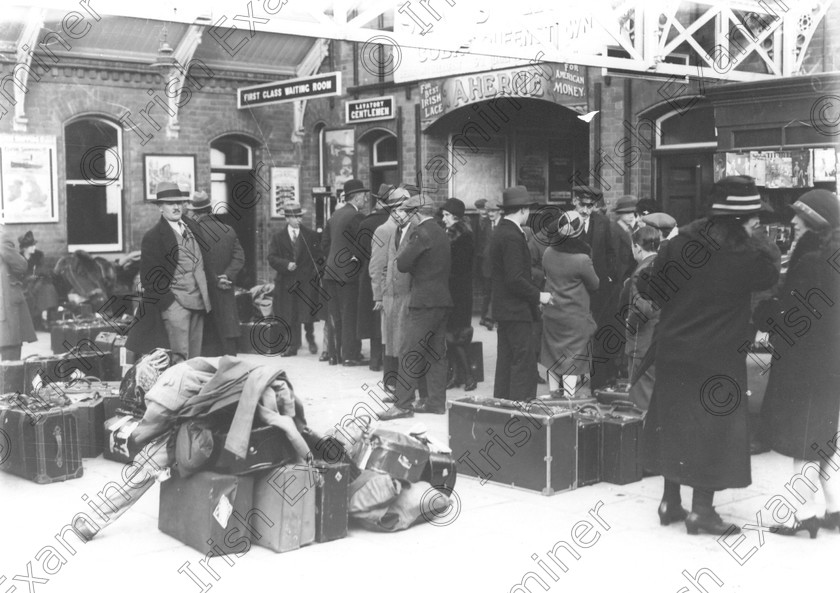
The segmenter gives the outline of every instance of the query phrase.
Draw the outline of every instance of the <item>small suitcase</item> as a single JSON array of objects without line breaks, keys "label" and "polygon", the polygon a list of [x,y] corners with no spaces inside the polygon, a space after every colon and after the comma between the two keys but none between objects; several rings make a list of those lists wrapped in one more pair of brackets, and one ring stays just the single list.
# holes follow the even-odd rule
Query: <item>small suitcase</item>
[{"label": "small suitcase", "polygon": [[237,287],[235,290],[235,299],[238,317],[241,323],[245,324],[253,321],[254,317],[254,307],[253,298],[251,292]]},{"label": "small suitcase", "polygon": [[453,491],[457,475],[457,466],[455,461],[450,454],[446,453],[430,452],[429,461],[421,476],[421,481],[427,482],[437,489],[448,495]]},{"label": "small suitcase", "polygon": [[171,478],[161,483],[158,526],[161,531],[207,556],[218,556],[230,554],[243,555],[249,550],[254,532],[249,523],[253,514],[263,511],[253,508],[253,478],[246,476],[225,475],[204,471],[186,478]]},{"label": "small suitcase", "polygon": [[629,402],[630,400],[629,394],[630,388],[630,384],[623,381],[618,381],[616,384],[605,387],[602,389],[594,389],[594,396],[599,404],[610,405],[619,402]]},{"label": "small suitcase", "polygon": [[641,434],[643,426],[643,419],[633,414],[612,412],[603,417],[602,430],[601,465],[602,481],[619,485],[623,485],[641,480],[643,476],[643,468],[641,462]]},{"label": "small suitcase", "polygon": [[347,536],[349,501],[350,465],[343,462],[330,463],[323,461],[315,461],[313,465],[318,473],[315,491],[316,512],[315,523],[315,541],[321,543],[343,538]]},{"label": "small suitcase", "polygon": [[316,509],[315,469],[302,465],[287,465],[257,474],[254,480],[254,493],[253,508],[260,512],[252,515],[250,524],[255,532],[253,537],[256,544],[271,549],[276,552],[285,552],[298,549],[315,541],[316,527],[315,515]]},{"label": "small suitcase", "polygon": [[125,360],[125,345],[128,337],[114,332],[101,332],[95,337],[94,344],[103,354],[103,379],[108,380],[119,380],[122,376],[122,361]]},{"label": "small suitcase", "polygon": [[362,448],[357,464],[363,469],[371,469],[385,472],[397,479],[413,483],[420,480],[423,472],[429,461],[429,449],[426,444],[413,437],[394,431],[378,429],[374,431],[367,446]]},{"label": "small suitcase", "polygon": [[482,483],[488,481],[539,492],[547,496],[574,488],[577,474],[577,423],[574,412],[570,409],[548,407],[538,402],[530,404],[509,400],[475,397],[469,397],[448,402],[449,442],[453,458],[457,460],[459,474],[481,478]]},{"label": "small suitcase", "polygon": [[13,361],[0,361],[0,394],[15,393],[25,393],[25,383],[24,362],[21,360]]},{"label": "small suitcase", "polygon": [[134,456],[129,449],[129,439],[131,435],[140,423],[141,419],[129,414],[120,414],[105,421],[104,426],[103,448],[104,458],[123,463],[130,463]]},{"label": "small suitcase", "polygon": [[55,326],[51,329],[51,347],[54,354],[59,354],[67,352],[77,347],[83,347],[87,344],[93,343],[96,337],[99,333],[114,330],[111,325],[101,320],[95,319],[77,320],[73,320],[60,323]]},{"label": "small suitcase", "polygon": [[0,430],[8,442],[8,451],[0,457],[0,467],[3,471],[23,477],[40,484],[44,484],[78,478],[83,475],[83,468],[78,446],[77,426],[72,407],[59,407],[41,408],[37,410],[19,408],[4,402],[0,407]]},{"label": "small suitcase", "polygon": [[577,454],[578,458],[577,481],[577,488],[601,482],[601,458],[602,420],[598,417],[578,414],[577,420],[578,424],[578,447]]},{"label": "small suitcase", "polygon": [[227,435],[223,433],[214,433],[215,447],[219,451],[217,459],[212,464],[212,471],[222,473],[239,475],[246,474],[293,462],[297,457],[294,448],[282,430],[271,425],[252,429],[246,458],[239,458],[223,447]]},{"label": "small suitcase", "polygon": [[[77,350],[64,353],[59,355],[43,356],[29,356],[24,361],[24,386],[27,393],[31,393],[35,388],[36,383],[59,383],[72,378],[77,369],[82,376],[91,376],[100,377],[103,370],[103,360],[99,353],[82,350]],[[40,377],[40,381],[36,381],[36,377]]]},{"label": "small suitcase", "polygon": [[71,383],[61,383],[47,384],[42,390],[60,395],[69,399],[75,409],[74,414],[77,421],[79,450],[83,458],[97,457],[104,451],[104,423],[106,419],[104,401],[105,394],[109,392],[111,388],[109,384],[103,382],[94,377],[85,377]]}]

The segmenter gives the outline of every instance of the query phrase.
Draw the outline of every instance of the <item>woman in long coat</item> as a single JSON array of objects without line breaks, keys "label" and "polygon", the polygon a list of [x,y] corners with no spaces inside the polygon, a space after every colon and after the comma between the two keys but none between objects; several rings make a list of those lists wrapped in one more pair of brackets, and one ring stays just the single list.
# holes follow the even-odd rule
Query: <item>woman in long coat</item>
[{"label": "woman in long coat", "polygon": [[588,357],[590,341],[596,329],[596,324],[590,309],[590,294],[599,288],[599,280],[592,262],[589,245],[581,238],[584,226],[582,218],[575,210],[561,214],[556,226],[549,229],[549,246],[543,255],[543,268],[546,280],[545,290],[551,293],[551,301],[542,310],[543,325],[540,363],[548,369],[548,383],[552,394],[574,397],[577,390],[578,376],[591,374],[591,362]]},{"label": "woman in long coat", "polygon": [[27,270],[27,261],[16,248],[11,237],[3,236],[0,245],[0,360],[20,360],[22,342],[36,342],[36,337],[23,290],[23,283]]},{"label": "woman in long coat", "polygon": [[808,487],[796,489],[807,500],[797,512],[792,524],[775,529],[781,535],[792,535],[806,529],[813,539],[821,525],[829,529],[840,528],[840,479],[836,474],[840,459],[836,443],[840,413],[840,338],[840,311],[837,304],[840,299],[840,273],[837,266],[837,255],[840,251],[840,203],[833,193],[818,189],[806,193],[792,206],[796,214],[792,222],[797,239],[779,299],[770,310],[766,309],[756,320],[766,325],[761,329],[772,330],[772,344],[776,355],[772,364],[763,410],[768,423],[766,433],[774,450],[793,459],[794,472],[803,473],[807,463],[816,462],[820,467],[820,478],[826,501],[825,517],[821,524],[816,515],[815,493]]},{"label": "woman in long coat", "polygon": [[473,283],[472,275],[474,252],[473,232],[464,220],[465,204],[457,198],[449,198],[442,208],[442,217],[450,243],[451,261],[449,280],[449,288],[454,306],[447,321],[447,351],[451,352],[450,359],[454,372],[447,385],[447,389],[463,384],[466,392],[476,389],[477,384],[472,374],[467,353],[466,347],[472,340],[472,317]]},{"label": "woman in long coat", "polygon": [[21,254],[27,261],[27,271],[24,286],[24,292],[32,319],[35,327],[44,327],[44,313],[57,307],[59,303],[58,295],[52,280],[52,268],[45,264],[43,252],[37,249],[37,242],[31,229],[18,239]]},{"label": "woman in long coat", "polygon": [[[643,464],[648,470],[663,475],[666,484],[659,512],[661,525],[684,519],[687,531],[694,535],[701,530],[718,535],[740,531],[736,526],[724,523],[713,507],[714,491],[729,488],[744,488],[751,483],[744,343],[750,343],[750,293],[774,285],[778,276],[773,246],[751,236],[758,224],[758,214],[763,208],[752,177],[726,177],[713,186],[711,217],[687,225],[659,251],[650,275],[638,288],[655,299],[662,309],[655,339],[656,381],[643,432]],[[680,484],[693,487],[692,512],[688,515],[681,505]]]}]

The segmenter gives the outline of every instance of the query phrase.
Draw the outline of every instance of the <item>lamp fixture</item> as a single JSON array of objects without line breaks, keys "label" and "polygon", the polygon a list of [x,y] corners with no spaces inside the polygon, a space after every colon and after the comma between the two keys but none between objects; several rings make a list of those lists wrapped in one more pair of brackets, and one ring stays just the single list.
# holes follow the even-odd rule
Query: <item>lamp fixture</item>
[{"label": "lamp fixture", "polygon": [[161,69],[165,69],[171,67],[174,63],[174,50],[167,40],[167,30],[165,22],[161,30],[157,55],[155,60],[151,65],[152,68]]}]

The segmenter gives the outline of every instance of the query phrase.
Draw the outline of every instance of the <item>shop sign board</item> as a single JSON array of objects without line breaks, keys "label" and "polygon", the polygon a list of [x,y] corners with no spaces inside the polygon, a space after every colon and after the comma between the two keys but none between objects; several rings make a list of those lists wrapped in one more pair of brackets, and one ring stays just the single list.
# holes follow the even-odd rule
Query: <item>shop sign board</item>
[{"label": "shop sign board", "polygon": [[237,107],[241,109],[304,99],[340,95],[342,91],[341,86],[341,72],[331,72],[308,77],[284,80],[246,87],[237,89]]},{"label": "shop sign board", "polygon": [[359,100],[347,101],[345,104],[345,120],[347,124],[352,124],[393,119],[395,117],[394,100],[394,95]]},{"label": "shop sign board", "polygon": [[582,113],[586,111],[587,105],[586,67],[570,64],[542,63],[521,67],[459,76],[423,82],[420,87],[421,124],[424,130],[432,123],[447,113],[466,105],[503,97],[540,99],[562,105]]}]

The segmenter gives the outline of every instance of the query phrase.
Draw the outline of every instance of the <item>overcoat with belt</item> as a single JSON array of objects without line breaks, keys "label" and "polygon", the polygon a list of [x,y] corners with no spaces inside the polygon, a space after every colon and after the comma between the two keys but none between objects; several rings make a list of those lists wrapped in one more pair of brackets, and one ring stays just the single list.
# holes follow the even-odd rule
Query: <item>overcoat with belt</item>
[{"label": "overcoat with belt", "polygon": [[[273,296],[273,314],[289,323],[306,323],[326,319],[327,303],[321,298],[318,272],[316,262],[323,256],[320,245],[321,239],[315,231],[303,224],[299,226],[299,233],[293,246],[287,224],[283,224],[279,230],[273,235],[269,249],[268,264],[277,272]],[[288,271],[289,263],[296,263],[295,271]]]},{"label": "overcoat with belt", "polygon": [[[129,330],[126,347],[137,354],[144,354],[157,347],[168,348],[170,343],[161,315],[176,299],[171,289],[180,250],[179,242],[175,232],[162,215],[157,224],[144,235],[141,245],[140,276],[142,295]],[[201,232],[196,222],[186,216],[181,219],[196,238],[202,258],[206,277],[211,278],[213,274],[209,267],[205,240],[199,239]],[[209,310],[209,303],[205,303],[205,307]]]}]

